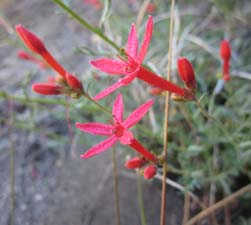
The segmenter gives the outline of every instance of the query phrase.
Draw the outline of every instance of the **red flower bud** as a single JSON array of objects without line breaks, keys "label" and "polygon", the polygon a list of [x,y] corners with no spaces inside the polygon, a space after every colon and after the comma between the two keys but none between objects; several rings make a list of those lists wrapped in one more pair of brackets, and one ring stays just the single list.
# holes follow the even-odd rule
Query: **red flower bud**
[{"label": "red flower bud", "polygon": [[149,165],[145,167],[144,172],[144,178],[146,179],[150,179],[154,177],[157,172],[157,167],[154,165]]},{"label": "red flower bud", "polygon": [[192,64],[185,58],[181,57],[178,60],[178,72],[180,76],[180,77],[183,81],[188,89],[193,90],[195,90],[197,85],[193,68]]},{"label": "red flower bud", "polygon": [[156,10],[156,5],[155,4],[150,2],[147,7],[146,9],[147,13],[154,13]]},{"label": "red flower bud", "polygon": [[82,91],[83,89],[82,83],[77,79],[77,77],[69,73],[66,73],[66,79],[67,83],[73,90],[78,91]]},{"label": "red flower bud", "polygon": [[63,94],[63,87],[52,83],[36,83],[38,84],[33,84],[32,87],[33,91],[39,93],[39,94],[48,95],[56,95]]},{"label": "red flower bud", "polygon": [[140,167],[144,166],[147,161],[143,158],[136,156],[138,157],[135,157],[131,159],[126,161],[125,166],[126,168],[131,169],[142,168]]},{"label": "red flower bud", "polygon": [[164,90],[158,87],[152,87],[150,90],[150,94],[155,95],[161,95],[164,91]]},{"label": "red flower bud", "polygon": [[225,61],[229,61],[229,60],[231,56],[231,48],[229,43],[230,42],[226,40],[222,40],[221,43],[220,48],[220,52],[221,58]]},{"label": "red flower bud", "polygon": [[34,52],[38,54],[43,54],[43,52],[47,51],[42,41],[34,34],[30,32],[30,31],[20,24],[16,26],[16,29],[17,33],[27,47]]},{"label": "red flower bud", "polygon": [[40,69],[45,69],[47,66],[47,64],[41,60],[36,58],[36,57],[33,56],[28,54],[28,53],[22,50],[20,50],[17,52],[17,56],[21,59],[33,62],[39,65]]}]

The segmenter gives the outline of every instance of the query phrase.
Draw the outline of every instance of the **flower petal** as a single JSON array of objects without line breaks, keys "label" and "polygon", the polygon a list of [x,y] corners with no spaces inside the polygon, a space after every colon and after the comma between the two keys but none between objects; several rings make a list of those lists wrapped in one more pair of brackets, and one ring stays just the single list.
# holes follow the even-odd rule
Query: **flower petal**
[{"label": "flower petal", "polygon": [[121,78],[119,81],[115,83],[111,86],[102,91],[93,98],[95,101],[96,99],[96,101],[101,99],[105,97],[113,92],[117,89],[125,85],[121,82]]},{"label": "flower petal", "polygon": [[149,16],[145,32],[143,41],[140,51],[138,55],[137,60],[139,63],[140,64],[142,63],[146,54],[152,35],[153,27],[153,21],[152,16]]},{"label": "flower petal", "polygon": [[127,65],[127,64],[121,61],[104,58],[99,59],[90,61],[90,65],[91,64],[98,69],[104,72],[112,74],[124,74],[125,72],[125,68]]},{"label": "flower petal", "polygon": [[121,123],[123,119],[123,112],[124,108],[122,96],[121,94],[118,94],[113,106],[113,110],[112,112],[113,116],[115,116],[117,121]]},{"label": "flower petal", "polygon": [[112,136],[107,139],[97,144],[88,150],[84,154],[79,157],[84,158],[88,158],[98,154],[106,150],[116,143],[118,139],[116,138],[118,137]]},{"label": "flower petal", "polygon": [[149,109],[153,104],[154,103],[153,99],[151,99],[149,100],[140,106],[129,115],[127,119],[123,122],[123,124],[125,127],[127,129],[131,127],[141,120],[144,115],[146,114]]},{"label": "flower petal", "polygon": [[128,38],[127,45],[126,49],[128,54],[133,58],[136,58],[138,49],[138,41],[137,37],[136,28],[134,24],[132,24],[130,32]]},{"label": "flower petal", "polygon": [[75,126],[79,129],[84,132],[90,133],[94,135],[111,136],[113,134],[112,129],[113,131],[113,126],[111,125],[101,123],[93,122],[91,123],[76,123]]}]

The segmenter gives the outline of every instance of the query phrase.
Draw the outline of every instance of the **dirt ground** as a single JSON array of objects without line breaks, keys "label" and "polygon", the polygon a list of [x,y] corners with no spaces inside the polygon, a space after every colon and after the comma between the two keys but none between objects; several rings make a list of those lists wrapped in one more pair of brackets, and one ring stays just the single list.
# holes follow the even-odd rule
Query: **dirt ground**
[{"label": "dirt ground", "polygon": [[[16,181],[15,188],[16,196],[15,225],[102,225],[108,225],[115,224],[111,155],[111,151],[88,160],[84,161],[67,153],[71,145],[68,141],[59,150],[44,144],[47,140],[45,135],[36,135],[31,131],[9,126],[10,108],[12,107],[16,117],[23,119],[29,119],[30,113],[26,106],[15,102],[10,106],[10,102],[1,100],[0,107],[0,225],[8,225],[10,217],[9,211],[10,193],[10,162],[9,149],[13,143],[15,154],[15,175]],[[21,23],[36,33],[49,44],[49,48],[60,62],[65,63],[67,69],[72,69],[76,72],[81,72],[86,64],[82,56],[74,54],[73,48],[88,41],[87,34],[77,23],[71,20],[61,13],[54,4],[47,0],[4,1],[0,3],[1,13],[9,22],[12,27],[16,24]],[[25,63],[17,59],[15,43],[16,37],[14,32],[6,42],[6,34],[4,29],[0,26],[0,89],[16,95],[23,95],[22,90],[19,86],[28,70]],[[140,216],[137,198],[137,179],[135,174],[126,172],[119,159],[119,183],[121,216],[122,224],[129,224],[136,225],[140,224]],[[151,182],[143,182],[144,199],[148,224],[154,225],[159,224],[159,219],[161,188],[161,181],[155,180]],[[167,225],[174,225],[181,224],[183,212],[183,196],[172,188],[168,186],[167,199]],[[36,125],[41,124],[52,133],[56,133],[67,139],[67,127],[66,123],[47,114],[41,112]],[[88,17],[92,18],[94,14],[93,9],[82,7],[82,1],[78,1],[80,5],[78,9]],[[76,147],[80,154],[82,146]]]}]

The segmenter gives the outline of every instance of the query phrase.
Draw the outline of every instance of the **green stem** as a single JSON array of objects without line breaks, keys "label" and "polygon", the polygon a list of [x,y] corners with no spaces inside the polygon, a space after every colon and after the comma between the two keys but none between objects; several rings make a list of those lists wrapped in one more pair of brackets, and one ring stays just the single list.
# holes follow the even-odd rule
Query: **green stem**
[{"label": "green stem", "polygon": [[140,213],[141,225],[147,225],[145,211],[143,198],[142,187],[142,183],[141,176],[139,173],[137,176],[137,189],[138,195],[137,193],[139,206],[140,210]]},{"label": "green stem", "polygon": [[89,100],[94,104],[100,109],[104,112],[110,116],[113,114],[107,109],[99,103],[93,99],[87,94],[83,94],[83,96]]},{"label": "green stem", "polygon": [[120,48],[110,39],[105,35],[103,34],[101,30],[94,27],[85,20],[82,18],[75,12],[60,0],[51,0],[54,2],[58,5],[70,15],[76,20],[83,26],[87,29],[93,33],[95,33],[97,35],[106,42],[114,48],[119,52],[120,50]]},{"label": "green stem", "polygon": [[119,199],[118,182],[117,171],[116,154],[116,150],[114,146],[112,149],[112,156],[113,172],[113,176],[114,192],[115,206],[116,214],[115,212],[116,216],[116,225],[120,225],[121,224],[120,221],[120,212]]}]

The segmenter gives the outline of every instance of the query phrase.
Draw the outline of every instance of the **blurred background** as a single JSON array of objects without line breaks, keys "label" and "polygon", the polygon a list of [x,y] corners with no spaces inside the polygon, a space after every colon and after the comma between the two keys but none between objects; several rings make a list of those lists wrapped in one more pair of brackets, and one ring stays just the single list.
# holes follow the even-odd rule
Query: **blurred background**
[{"label": "blurred background", "polygon": [[[88,60],[102,56],[115,57],[117,53],[109,46],[97,37],[89,32],[50,0],[1,0],[0,5],[0,225],[10,225],[11,179],[15,178],[15,225],[43,225],[52,224],[68,225],[115,224],[115,218],[111,155],[111,151],[83,161],[79,156],[100,139],[81,132],[74,127],[75,122],[106,121],[110,119],[101,114],[96,107],[83,99],[71,100],[64,97],[41,96],[31,91],[31,84],[38,82],[45,82],[48,76],[54,76],[54,72],[48,67],[41,69],[39,64],[21,58],[17,55],[22,49],[32,55],[19,40],[14,29],[15,25],[22,24],[40,37],[44,42],[48,49],[66,69],[79,77],[90,94],[94,95],[115,81],[112,77],[108,77],[89,66]],[[168,160],[170,171],[168,178],[180,184],[185,189],[194,192],[207,207],[251,182],[251,171],[251,101],[250,97],[251,91],[251,0],[211,0],[205,1],[189,0],[176,2],[174,31],[173,78],[174,82],[181,84],[177,77],[176,62],[178,56],[186,56],[194,65],[200,95],[204,95],[204,105],[217,117],[222,121],[233,135],[238,151],[233,150],[218,128],[203,118],[193,104],[187,103],[183,105],[172,103],[169,154]],[[148,67],[158,74],[165,77],[167,64],[170,2],[162,0],[144,1],[137,0],[119,1],[112,1],[108,11],[104,10],[105,1],[64,0],[70,7],[93,25],[98,26],[121,47],[125,46],[131,23],[135,22],[138,28],[138,33],[141,41],[144,32],[147,15],[153,15],[155,26],[152,40],[145,62]],[[137,80],[132,86],[122,89],[127,114],[150,97],[155,97],[155,106],[134,131],[137,138],[157,154],[162,152],[164,98],[151,95],[151,88]],[[138,198],[139,179],[135,172],[126,170],[123,165],[126,159],[134,154],[130,149],[117,145],[118,173],[121,215],[121,224],[141,224]],[[251,194],[235,200],[226,210],[219,210],[214,214],[219,224],[251,225]],[[156,178],[150,181],[142,181],[147,224],[159,224],[159,219],[161,192],[161,181]],[[172,186],[168,186],[167,197],[167,225],[182,224],[184,203],[184,193]],[[232,48],[231,69],[232,80],[223,85],[219,52],[220,41],[225,38],[229,40]],[[191,200],[190,211],[192,216],[201,209]],[[115,94],[102,101],[104,105],[111,106]],[[206,218],[201,224],[218,224]],[[218,83],[219,93],[212,95]],[[230,218],[231,224],[225,221]]]}]

